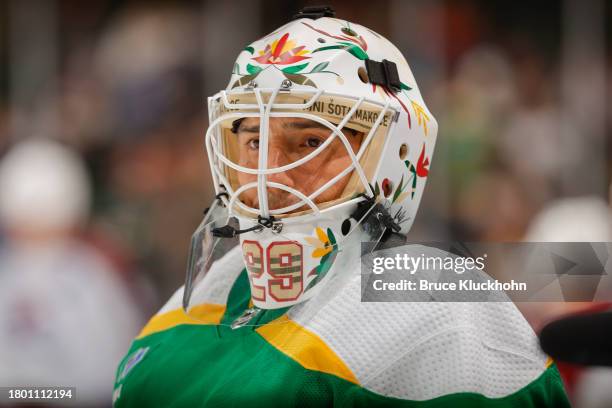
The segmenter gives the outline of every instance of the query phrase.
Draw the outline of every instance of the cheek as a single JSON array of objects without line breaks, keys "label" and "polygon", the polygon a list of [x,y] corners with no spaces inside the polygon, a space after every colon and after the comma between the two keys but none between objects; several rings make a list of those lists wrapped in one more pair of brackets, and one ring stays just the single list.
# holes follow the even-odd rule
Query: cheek
[{"label": "cheek", "polygon": [[325,162],[324,168],[324,172],[326,176],[327,181],[340,173],[350,166],[352,162],[350,158],[346,154],[341,156],[337,155],[331,155]]},{"label": "cheek", "polygon": [[[350,158],[346,156],[344,157],[328,158],[324,165],[319,165],[316,170],[309,173],[303,171],[301,177],[309,181],[308,185],[304,185],[301,190],[308,194],[312,193],[327,182],[335,177],[349,166],[351,162]],[[342,192],[346,186],[353,172],[351,171],[327,189],[314,200],[318,203],[333,200],[339,198]]]},{"label": "cheek", "polygon": [[240,186],[250,182],[256,181],[256,175],[249,174],[242,172],[237,172],[237,178],[239,182]]},{"label": "cheek", "polygon": [[[242,186],[249,183],[255,182],[257,179],[256,175],[247,174],[242,172],[238,172],[237,176],[238,186]],[[257,188],[251,188],[241,193],[241,198],[248,197],[246,198],[257,197]]]},{"label": "cheek", "polygon": [[351,177],[351,172],[349,174],[343,177],[330,187],[323,193],[316,198],[314,202],[319,203],[330,201],[340,198],[343,191]]},{"label": "cheek", "polygon": [[239,153],[239,157],[238,164],[244,167],[256,169],[258,165],[258,152],[249,149],[243,145]]}]

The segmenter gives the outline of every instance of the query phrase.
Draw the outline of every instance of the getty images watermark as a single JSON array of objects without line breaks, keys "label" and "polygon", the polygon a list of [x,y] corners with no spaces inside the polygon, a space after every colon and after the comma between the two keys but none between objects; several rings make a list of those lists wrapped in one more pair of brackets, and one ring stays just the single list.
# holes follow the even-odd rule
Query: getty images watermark
[{"label": "getty images watermark", "polygon": [[431,255],[427,256],[423,253],[414,257],[406,253],[396,253],[395,256],[376,256],[372,259],[373,264],[372,273],[380,275],[387,271],[403,271],[413,276],[418,272],[422,273],[439,271],[452,272],[458,275],[464,275],[467,271],[470,277],[465,279],[460,279],[456,282],[452,281],[432,281],[426,278],[416,280],[402,279],[397,282],[387,282],[382,279],[376,279],[372,282],[374,290],[410,290],[433,291],[454,291],[458,290],[473,291],[527,291],[527,282],[517,282],[513,279],[509,282],[501,282],[495,279],[480,281],[475,281],[471,272],[485,271],[485,262],[488,255],[484,254],[475,258],[471,257]]},{"label": "getty images watermark", "polygon": [[585,301],[612,300],[612,283],[606,267],[612,246],[608,243],[451,243],[406,243],[393,247],[381,247],[372,243],[364,243],[362,247],[361,284],[363,301],[369,302],[392,301],[408,302],[413,301]]}]

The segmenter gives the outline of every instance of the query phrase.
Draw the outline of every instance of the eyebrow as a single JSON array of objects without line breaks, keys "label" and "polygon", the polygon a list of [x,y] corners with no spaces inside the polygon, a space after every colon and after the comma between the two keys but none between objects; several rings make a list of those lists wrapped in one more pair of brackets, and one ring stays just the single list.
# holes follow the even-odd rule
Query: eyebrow
[{"label": "eyebrow", "polygon": [[[326,130],[331,131],[331,129],[323,124],[318,122],[312,121],[306,120],[308,121],[301,121],[283,122],[283,128],[290,129],[294,129],[301,130],[314,128],[317,129],[322,129]],[[259,130],[259,125],[246,126],[242,126],[241,122],[237,128],[237,132],[258,133],[260,129]],[[347,130],[354,135],[358,132],[353,129],[345,128],[342,130]]]}]

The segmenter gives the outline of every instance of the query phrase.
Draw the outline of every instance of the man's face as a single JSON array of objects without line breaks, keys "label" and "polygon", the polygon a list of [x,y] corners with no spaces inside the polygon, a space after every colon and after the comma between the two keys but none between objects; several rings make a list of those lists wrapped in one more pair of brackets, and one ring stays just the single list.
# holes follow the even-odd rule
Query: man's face
[{"label": "man's face", "polygon": [[[332,131],[324,125],[310,120],[298,118],[270,118],[269,123],[268,152],[268,168],[280,167],[294,162],[314,151],[331,136]],[[317,155],[305,163],[293,169],[273,174],[268,174],[266,178],[268,182],[275,182],[297,190],[308,196],[334,177],[351,164],[349,153],[338,136],[330,144]],[[249,168],[258,168],[259,146],[259,118],[244,118],[235,129],[239,147],[239,165]],[[268,201],[269,209],[279,209],[298,202],[299,198],[292,194],[281,189],[268,187]],[[349,173],[316,197],[313,202],[321,203],[340,198],[352,172]],[[354,153],[358,151],[363,139],[363,133],[347,129],[342,131],[347,138]],[[253,208],[259,208],[257,189],[252,188],[241,194],[240,198],[243,203]],[[239,172],[238,179],[240,185],[257,181],[258,176]],[[307,208],[303,205],[299,210]]]}]

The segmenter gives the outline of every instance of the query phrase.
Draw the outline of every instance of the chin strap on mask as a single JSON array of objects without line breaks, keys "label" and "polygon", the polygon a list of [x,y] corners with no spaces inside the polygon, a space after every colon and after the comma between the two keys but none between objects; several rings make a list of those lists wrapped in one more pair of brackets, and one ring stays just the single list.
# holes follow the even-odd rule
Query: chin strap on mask
[{"label": "chin strap on mask", "polygon": [[237,229],[228,224],[222,227],[212,229],[213,236],[217,237],[226,238],[232,238],[236,236],[247,232],[256,231],[260,231],[266,228],[271,228],[276,232],[280,232],[279,225],[281,229],[283,225],[276,221],[275,216],[264,217],[258,216],[258,224],[250,228],[244,229]]},{"label": "chin strap on mask", "polygon": [[[223,200],[222,202],[221,197],[226,197],[226,199],[229,199],[229,196],[227,192],[219,192],[215,197],[215,198],[217,205],[223,205]],[[207,207],[203,212],[204,215],[208,215],[207,214],[210,210],[213,207]]]}]

